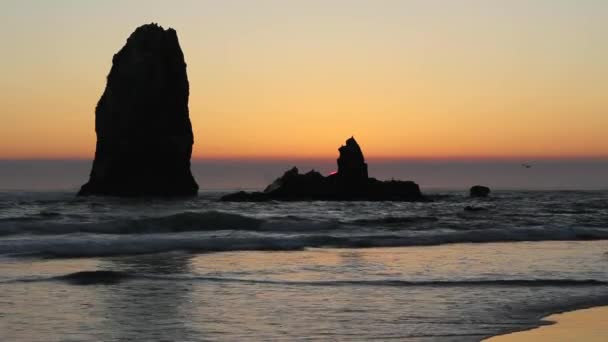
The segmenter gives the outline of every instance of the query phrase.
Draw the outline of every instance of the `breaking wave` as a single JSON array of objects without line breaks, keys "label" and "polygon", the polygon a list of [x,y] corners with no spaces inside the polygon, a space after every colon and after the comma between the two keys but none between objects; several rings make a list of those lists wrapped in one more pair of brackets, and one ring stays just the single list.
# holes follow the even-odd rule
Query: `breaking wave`
[{"label": "breaking wave", "polygon": [[76,285],[109,284],[116,284],[124,281],[141,279],[152,281],[192,281],[230,283],[279,285],[308,286],[377,286],[400,287],[512,287],[517,286],[521,287],[584,286],[607,286],[608,282],[592,279],[478,279],[456,280],[425,280],[413,281],[393,279],[363,280],[342,280],[308,281],[278,280],[217,277],[190,275],[173,275],[139,274],[120,271],[104,270],[96,270],[92,271],[81,271],[58,276],[42,277],[28,277],[2,281],[2,283],[61,281]]},{"label": "breaking wave", "polygon": [[27,234],[50,235],[80,233],[111,234],[140,234],[163,233],[198,231],[213,231],[230,230],[280,232],[284,231],[297,232],[309,232],[335,230],[350,225],[372,227],[378,226],[391,227],[408,227],[413,225],[437,222],[438,218],[431,216],[392,216],[375,219],[337,220],[317,221],[306,218],[291,215],[282,217],[278,216],[263,219],[219,211],[207,211],[205,212],[186,212],[158,217],[149,217],[137,219],[120,219],[97,222],[49,222],[44,219],[58,217],[58,213],[44,212],[32,217],[27,217],[0,219],[0,236]]},{"label": "breaking wave", "polygon": [[[264,221],[254,218],[236,214],[217,211],[208,211],[206,212],[185,212],[166,216],[135,219],[120,219],[97,222],[48,222],[35,218],[13,218],[1,220],[0,235],[33,234],[49,235],[79,233],[114,234],[137,234],[194,231],[229,230],[258,230]],[[40,214],[42,218],[49,216]]]},{"label": "breaking wave", "polygon": [[[158,253],[173,251],[196,253],[259,250],[273,250],[282,251],[329,247],[343,248],[425,246],[455,243],[469,243],[608,239],[608,192],[571,193],[551,192],[508,192],[496,194],[492,199],[474,200],[460,196],[447,196],[441,201],[424,203],[376,202],[325,202],[321,201],[284,203],[276,202],[250,204],[218,202],[215,197],[201,197],[185,201],[136,200],[95,198],[77,199],[61,194],[56,200],[52,195],[34,194],[22,200],[21,195],[9,194],[0,197],[0,203],[12,203],[0,213],[0,256],[87,257]],[[485,210],[465,210],[469,208],[485,208]]]},{"label": "breaking wave", "polygon": [[271,236],[255,234],[198,234],[194,233],[109,235],[85,234],[50,236],[23,237],[0,240],[0,255],[18,256],[65,257],[92,257],[147,254],[175,251],[194,253],[237,251],[285,251],[324,247],[333,248],[396,247],[413,246],[427,246],[454,243],[472,243],[495,242],[588,240],[608,239],[607,230],[589,228],[550,230],[535,228],[507,229],[491,229],[467,231],[434,232],[427,234],[377,234],[369,235],[361,234],[351,236],[318,232],[314,234],[276,234]]},{"label": "breaking wave", "polygon": [[396,225],[409,224],[431,222],[437,222],[439,219],[433,216],[389,216],[375,219],[359,219],[351,221],[351,223],[361,225],[385,224],[390,225]]}]

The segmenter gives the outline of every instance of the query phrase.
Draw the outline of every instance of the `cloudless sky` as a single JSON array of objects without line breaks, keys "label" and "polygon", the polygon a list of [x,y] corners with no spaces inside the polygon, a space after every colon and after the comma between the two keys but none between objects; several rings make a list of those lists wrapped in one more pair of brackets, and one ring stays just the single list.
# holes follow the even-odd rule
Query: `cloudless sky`
[{"label": "cloudless sky", "polygon": [[194,157],[223,158],[292,157],[335,157],[337,147],[353,134],[360,141],[367,156],[407,158],[480,157],[608,157],[608,0],[466,0],[454,1],[422,0],[225,0],[159,1],[1,0],[0,19],[0,158],[92,158],[95,149],[94,108],[104,89],[113,56],[137,26],[152,22],[176,29],[185,54],[190,82],[190,113],[195,135]]}]

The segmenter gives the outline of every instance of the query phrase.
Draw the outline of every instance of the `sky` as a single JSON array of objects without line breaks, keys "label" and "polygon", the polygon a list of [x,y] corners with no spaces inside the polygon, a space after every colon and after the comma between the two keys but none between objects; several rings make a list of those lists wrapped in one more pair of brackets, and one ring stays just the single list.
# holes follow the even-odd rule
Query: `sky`
[{"label": "sky", "polygon": [[608,158],[608,0],[471,0],[449,1],[427,0],[226,0],[159,1],[1,0],[0,25],[0,159],[92,159],[95,147],[94,108],[103,91],[113,56],[136,27],[152,21],[176,29],[186,58],[190,87],[190,114],[195,136],[193,158],[335,158],[340,144],[354,134],[368,157],[433,159],[468,158]]}]

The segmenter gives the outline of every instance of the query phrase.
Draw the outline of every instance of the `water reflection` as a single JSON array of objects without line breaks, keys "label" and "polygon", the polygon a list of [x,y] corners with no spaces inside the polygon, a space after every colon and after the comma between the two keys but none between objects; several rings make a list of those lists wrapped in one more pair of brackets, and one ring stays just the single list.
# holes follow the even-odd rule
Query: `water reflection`
[{"label": "water reflection", "polygon": [[[192,289],[192,282],[186,281],[152,281],[137,278],[117,286],[99,287],[99,302],[102,307],[100,314],[104,317],[101,330],[112,335],[104,337],[104,340],[140,340],[142,336],[155,340],[178,341],[193,340],[199,333],[187,324],[190,320],[192,309],[190,297]],[[165,275],[186,274],[190,272],[190,259],[188,255],[175,254],[171,255],[149,255],[120,258],[103,259],[99,269],[119,271],[137,275]]]},{"label": "water reflection", "polygon": [[[149,276],[107,285],[79,286],[57,280],[0,284],[0,341],[198,341],[206,339],[224,341],[317,339],[322,340],[376,340],[395,339],[413,341],[479,341],[485,336],[536,325],[538,317],[560,310],[608,302],[606,287],[595,285],[576,286],[546,285],[533,287],[507,284],[437,286],[431,285],[381,285],[349,280],[397,279],[417,280],[517,279],[606,279],[606,263],[601,259],[607,248],[606,241],[592,242],[553,242],[514,244],[453,245],[433,247],[353,250],[335,249],[317,249],[293,252],[253,252],[200,254],[192,257],[180,254],[78,260],[70,259],[38,262],[28,270],[28,261],[15,261],[14,265],[0,264],[0,271],[34,273],[62,275],[78,270],[109,270]],[[311,285],[310,281],[326,281],[347,280],[341,283]],[[233,278],[268,280],[275,282],[237,282]],[[229,278],[223,282],[212,278]]]}]

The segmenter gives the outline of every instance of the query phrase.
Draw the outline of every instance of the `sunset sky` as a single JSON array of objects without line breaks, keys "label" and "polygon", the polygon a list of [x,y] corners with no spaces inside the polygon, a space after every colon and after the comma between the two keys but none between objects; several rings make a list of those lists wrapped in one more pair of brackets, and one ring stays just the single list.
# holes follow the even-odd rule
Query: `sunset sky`
[{"label": "sunset sky", "polygon": [[313,0],[291,1],[280,0],[152,1],[3,0],[0,15],[0,158],[92,158],[95,149],[94,108],[103,91],[113,56],[136,27],[152,22],[176,29],[188,64],[190,87],[190,113],[195,135],[194,158],[333,157],[344,140],[354,134],[369,157],[413,158],[544,157],[608,157],[608,0],[470,0],[454,1],[422,0]]}]

